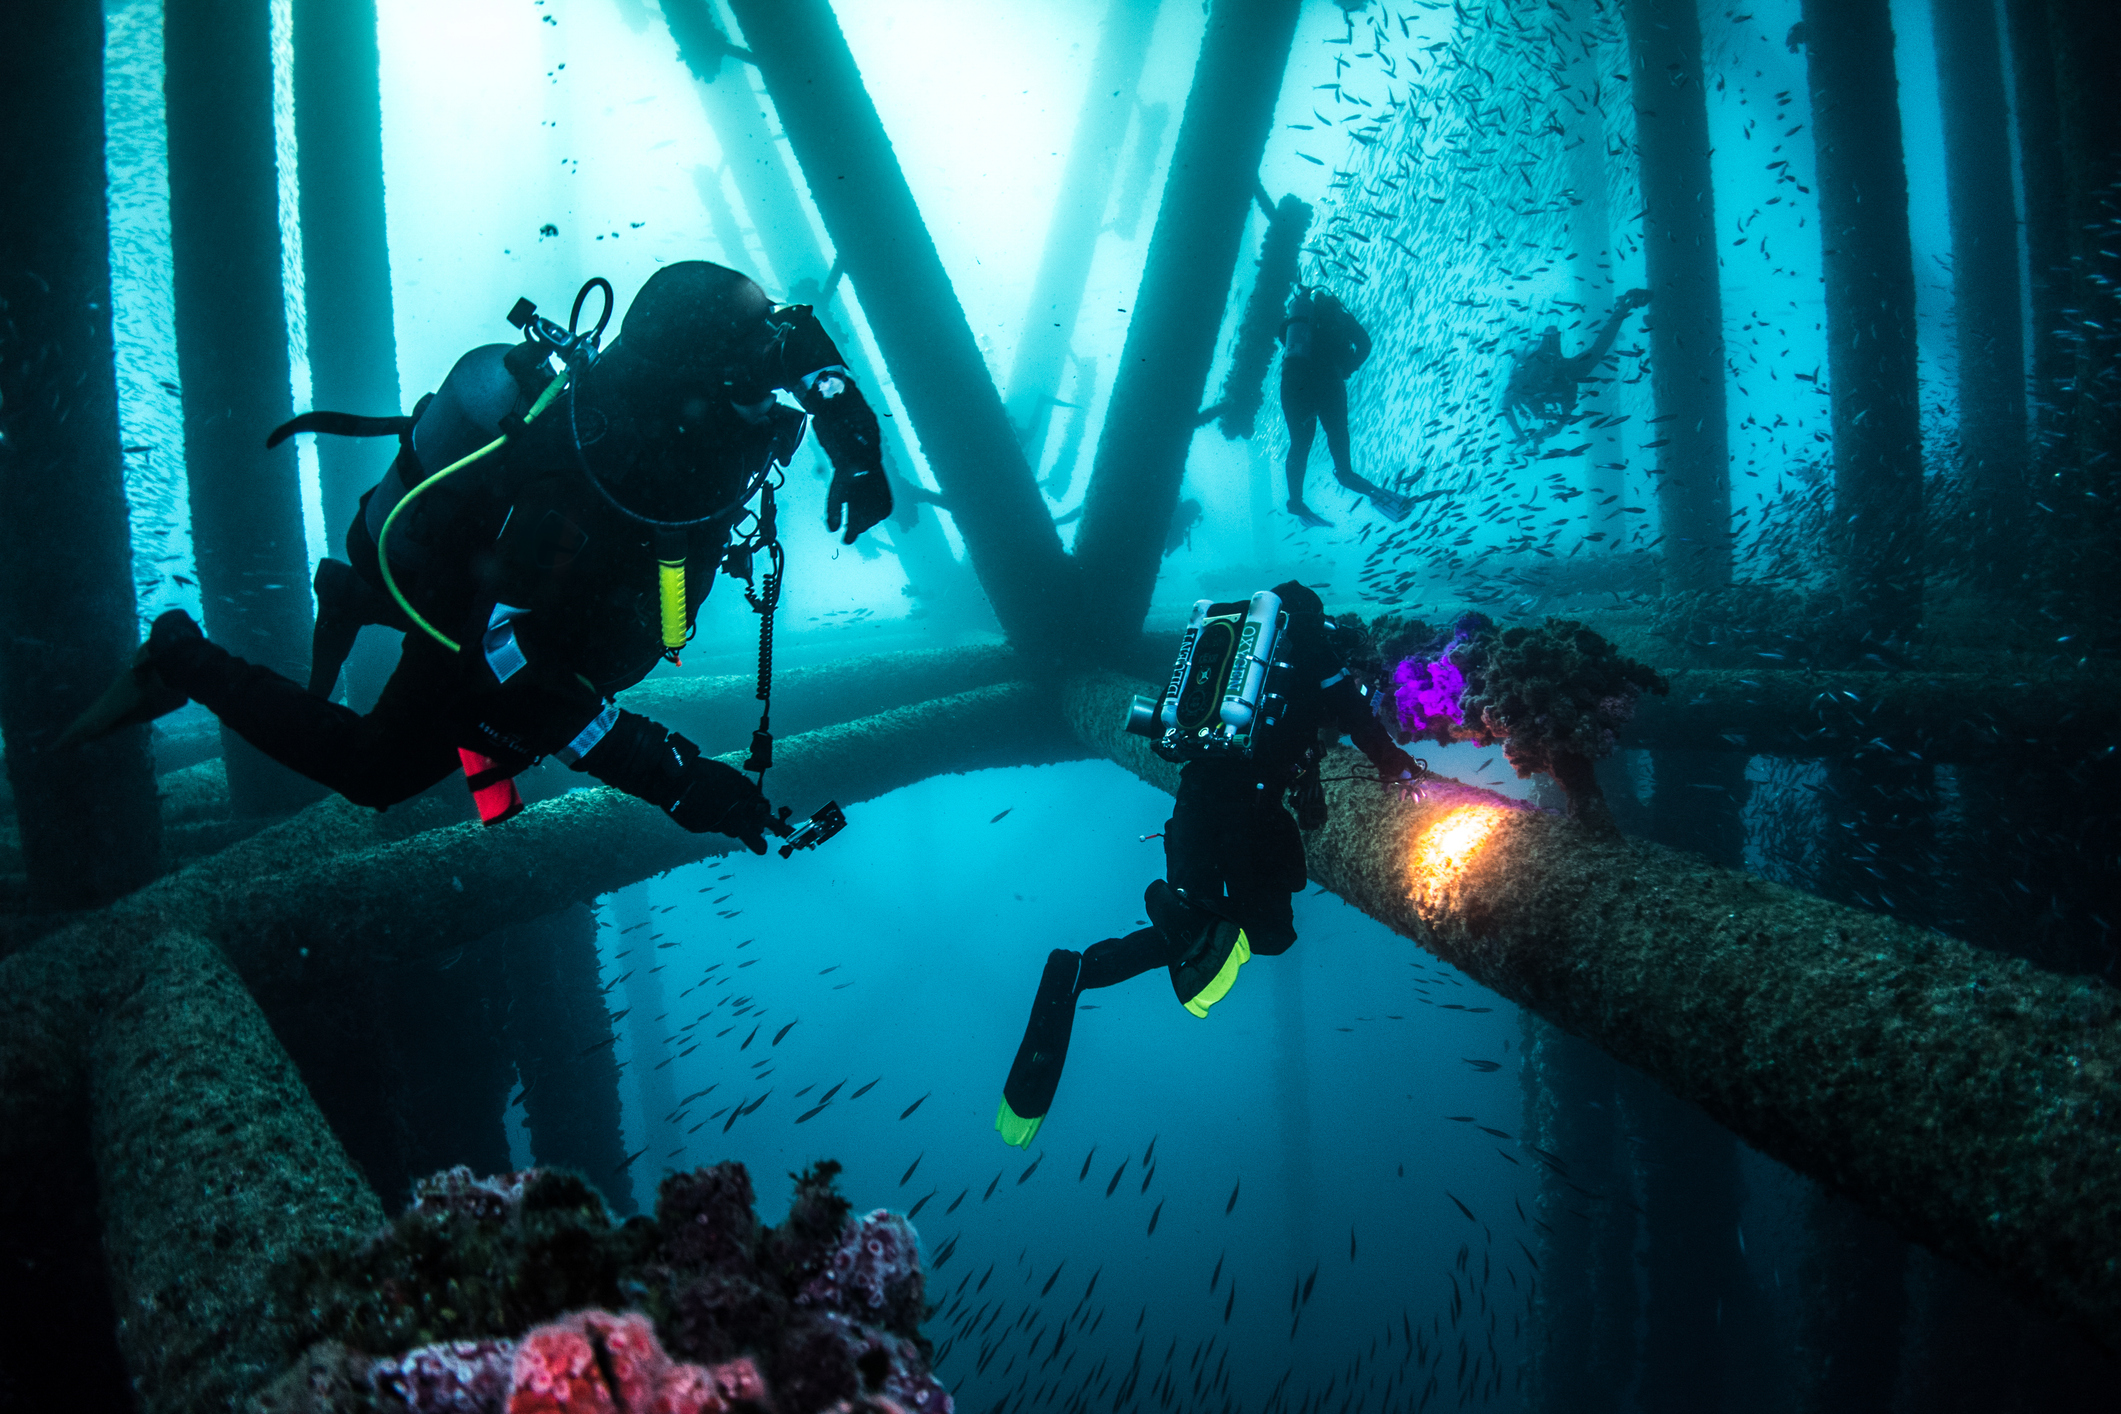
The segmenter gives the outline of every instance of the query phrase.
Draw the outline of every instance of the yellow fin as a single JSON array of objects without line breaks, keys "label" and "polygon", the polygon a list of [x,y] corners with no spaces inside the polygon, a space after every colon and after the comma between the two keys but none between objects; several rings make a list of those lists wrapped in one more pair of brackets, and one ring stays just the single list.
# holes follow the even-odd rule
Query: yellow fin
[{"label": "yellow fin", "polygon": [[1026,1150],[1044,1121],[1042,1116],[1026,1118],[1015,1113],[1004,1096],[1000,1103],[995,1125],[1007,1144]]},{"label": "yellow fin", "polygon": [[1184,1003],[1186,1009],[1197,1017],[1205,1019],[1210,1008],[1221,1000],[1233,986],[1242,965],[1250,960],[1251,953],[1246,935],[1241,930],[1236,942],[1220,970],[1199,993]]}]

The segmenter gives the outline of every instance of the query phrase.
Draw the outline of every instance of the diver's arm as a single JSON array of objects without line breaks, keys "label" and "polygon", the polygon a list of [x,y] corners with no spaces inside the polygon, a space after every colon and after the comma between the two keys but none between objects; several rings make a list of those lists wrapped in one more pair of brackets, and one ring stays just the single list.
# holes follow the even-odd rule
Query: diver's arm
[{"label": "diver's arm", "polygon": [[758,787],[740,772],[722,762],[702,756],[694,743],[645,717],[609,707],[575,741],[597,734],[582,751],[565,750],[559,754],[575,769],[659,807],[679,825],[691,833],[718,832],[741,840],[755,855],[766,852],[764,834],[772,818],[770,806]]},{"label": "diver's arm", "polygon": [[1338,679],[1330,679],[1324,690],[1329,714],[1387,780],[1413,780],[1417,771],[1415,760],[1396,744],[1374,714],[1369,698],[1363,693],[1353,673],[1343,669]]},{"label": "diver's arm", "polygon": [[1347,322],[1350,333],[1353,357],[1347,373],[1351,375],[1366,362],[1372,350],[1372,340],[1366,329],[1352,315],[1344,310],[1343,315]]},{"label": "diver's arm", "polygon": [[834,471],[827,495],[827,530],[840,531],[843,509],[847,523],[842,543],[851,544],[859,534],[886,519],[892,508],[891,492],[882,466],[879,422],[842,362],[841,353],[808,306],[792,306],[775,313],[781,331],[774,346],[780,366],[773,371],[774,385],[792,392],[813,421],[820,442]]}]

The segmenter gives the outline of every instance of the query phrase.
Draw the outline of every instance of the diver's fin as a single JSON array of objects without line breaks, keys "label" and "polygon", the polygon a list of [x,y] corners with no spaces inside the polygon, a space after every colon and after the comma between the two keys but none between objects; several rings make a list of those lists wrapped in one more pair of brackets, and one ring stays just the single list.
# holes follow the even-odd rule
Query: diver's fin
[{"label": "diver's fin", "polygon": [[1083,955],[1066,949],[1050,953],[1022,1041],[1006,1081],[996,1126],[1006,1142],[1019,1147],[1028,1146],[1050,1108],[1061,1077],[1072,1032]]},{"label": "diver's fin", "polygon": [[995,1126],[1007,1144],[1027,1150],[1043,1122],[1043,1115],[1027,1118],[1019,1115],[1013,1110],[1005,1093],[1000,1103]]},{"label": "diver's fin", "polygon": [[305,413],[275,428],[268,436],[265,446],[270,451],[294,435],[307,432],[357,438],[401,436],[412,427],[415,418],[401,415],[374,417],[320,410]]},{"label": "diver's fin", "polygon": [[1405,521],[1411,513],[1412,504],[1409,498],[1381,489],[1370,494],[1371,501],[1381,515],[1388,521],[1397,524]]},{"label": "diver's fin", "polygon": [[109,688],[68,726],[55,743],[55,748],[68,748],[89,742],[130,726],[143,724],[183,707],[190,699],[167,685],[151,665],[149,646],[142,644],[131,665],[118,675]]},{"label": "diver's fin", "polygon": [[1288,512],[1294,516],[1307,528],[1332,528],[1332,523],[1300,502],[1290,502],[1287,507]]}]

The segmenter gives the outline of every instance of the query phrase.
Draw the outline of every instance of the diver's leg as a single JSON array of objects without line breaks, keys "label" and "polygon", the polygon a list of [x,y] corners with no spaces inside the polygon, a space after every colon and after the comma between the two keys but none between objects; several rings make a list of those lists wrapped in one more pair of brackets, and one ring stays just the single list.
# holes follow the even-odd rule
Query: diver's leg
[{"label": "diver's leg", "polygon": [[1318,417],[1324,429],[1327,447],[1337,480],[1344,486],[1359,490],[1370,485],[1353,473],[1345,383],[1337,379],[1325,380],[1317,392]]},{"label": "diver's leg", "polygon": [[1224,894],[1231,856],[1230,823],[1249,819],[1261,791],[1240,772],[1197,764],[1183,770],[1176,805],[1165,832],[1167,879],[1154,882],[1144,897],[1149,916],[1170,947],[1169,970],[1175,994],[1188,1010],[1201,1017],[1227,992],[1250,953],[1242,928],[1228,916]]},{"label": "diver's leg", "polygon": [[1404,520],[1412,505],[1403,498],[1358,475],[1353,468],[1345,383],[1335,381],[1329,389],[1320,390],[1319,417],[1324,426],[1327,444],[1338,483],[1345,488],[1370,499],[1380,512],[1393,521]]},{"label": "diver's leg", "polygon": [[1022,1041],[1008,1077],[996,1123],[1006,1142],[1026,1148],[1050,1109],[1066,1059],[1077,999],[1082,991],[1116,985],[1171,962],[1172,946],[1162,931],[1152,926],[1121,937],[1103,940],[1084,951],[1054,950],[1048,959]]},{"label": "diver's leg", "polygon": [[1287,509],[1308,525],[1324,528],[1330,524],[1308,509],[1303,496],[1307,466],[1315,438],[1317,418],[1315,402],[1305,379],[1289,377],[1285,369],[1280,388],[1280,400],[1290,440],[1285,463],[1288,490]]},{"label": "diver's leg", "polygon": [[1066,1060],[1084,954],[1058,948],[1049,954],[1021,1044],[1006,1080],[995,1126],[1008,1144],[1027,1149],[1051,1107]]},{"label": "diver's leg", "polygon": [[1287,951],[1297,937],[1293,921],[1293,896],[1307,884],[1305,854],[1296,822],[1280,804],[1264,799],[1232,853],[1226,912],[1245,932],[1252,954],[1274,956]]},{"label": "diver's leg", "polygon": [[330,697],[362,626],[388,622],[388,616],[381,611],[388,605],[350,564],[327,557],[319,561],[314,580],[317,612],[313,629],[312,656],[309,691],[320,697]]},{"label": "diver's leg", "polygon": [[1173,959],[1171,943],[1159,928],[1153,926],[1139,929],[1123,937],[1103,940],[1084,951],[1077,992],[1113,986],[1155,969],[1168,966]]},{"label": "diver's leg", "polygon": [[374,712],[367,717],[316,695],[277,673],[237,657],[202,637],[186,615],[174,610],[157,620],[149,642],[155,670],[169,685],[214,712],[228,728],[272,758],[358,804],[382,808],[413,796],[449,774],[459,763],[440,710],[423,710],[423,703],[436,698],[448,665],[438,649],[425,651],[411,638]]},{"label": "diver's leg", "polygon": [[1224,876],[1220,864],[1224,813],[1241,798],[1245,784],[1217,762],[1195,762],[1182,768],[1172,815],[1166,822],[1164,841],[1167,879],[1173,886],[1200,901],[1212,903],[1222,897]]}]

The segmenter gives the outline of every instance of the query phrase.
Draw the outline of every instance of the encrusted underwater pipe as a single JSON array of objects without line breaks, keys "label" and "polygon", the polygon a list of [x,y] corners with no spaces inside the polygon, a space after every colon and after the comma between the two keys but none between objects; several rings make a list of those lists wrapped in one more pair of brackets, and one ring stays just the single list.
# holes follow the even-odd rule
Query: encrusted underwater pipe
[{"label": "encrusted underwater pipe", "polygon": [[[2001,1281],[2030,1304],[2075,1324],[2108,1351],[2121,1351],[2121,992],[2095,980],[2051,974],[1896,920],[1837,905],[1652,845],[1597,837],[1561,818],[1458,783],[1432,783],[1411,801],[1359,782],[1329,784],[1330,822],[1305,840],[1312,879],[1482,983],[1649,1074],[1767,1154],[1854,1199],[1913,1239]],[[1132,694],[1154,690],[1115,674],[1071,678],[1064,707],[1082,741],[1166,791],[1176,774],[1123,729]],[[1336,750],[1323,775],[1358,776],[1355,753]]]},{"label": "encrusted underwater pipe", "polygon": [[[685,835],[651,808],[609,790],[586,790],[539,805],[501,829],[451,827],[396,844],[428,818],[416,806],[382,815],[328,799],[189,870],[168,877],[0,961],[0,1205],[66,1138],[97,1073],[98,1014],[136,991],[163,934],[180,929],[213,939],[227,958],[217,976],[266,998],[328,983],[335,968],[370,967],[557,907],[717,851],[727,842]],[[772,784],[776,794],[814,804],[831,795],[850,803],[947,771],[1068,759],[1080,751],[1055,716],[1050,691],[1013,683],[919,705],[784,740]],[[300,1186],[302,1152],[292,1148],[269,1181]],[[0,1274],[0,1295],[27,1294],[13,1272]],[[251,1085],[199,1072],[200,1084]],[[172,1338],[172,1348],[196,1347],[196,1338]]]},{"label": "encrusted underwater pipe", "polygon": [[92,1144],[120,1347],[145,1413],[232,1407],[279,1372],[296,1353],[288,1312],[276,1301],[271,1271],[293,1254],[381,1224],[382,1206],[347,1156],[241,980],[213,944],[194,934],[170,931],[127,953],[89,1054]]},{"label": "encrusted underwater pipe", "polygon": [[[266,1006],[328,984],[342,972],[420,956],[511,922],[533,918],[661,872],[742,847],[722,835],[688,835],[651,806],[608,788],[578,790],[541,802],[498,828],[467,825],[426,832],[412,841],[344,853],[311,869],[293,869],[204,901],[201,922]],[[1063,760],[1080,751],[1054,713],[1050,691],[1017,682],[963,693],[779,740],[766,788],[772,799],[805,814],[831,798],[847,806],[944,773]],[[741,752],[722,758],[739,765]]]}]

